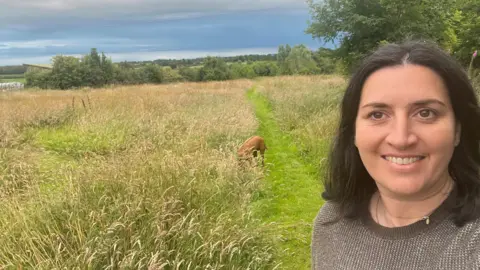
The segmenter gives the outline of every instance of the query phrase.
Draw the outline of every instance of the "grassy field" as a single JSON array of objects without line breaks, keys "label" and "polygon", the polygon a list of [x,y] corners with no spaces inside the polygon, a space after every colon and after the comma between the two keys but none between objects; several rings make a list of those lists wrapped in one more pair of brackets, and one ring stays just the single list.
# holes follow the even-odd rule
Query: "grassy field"
[{"label": "grassy field", "polygon": [[5,82],[16,82],[25,83],[25,79],[24,74],[13,74],[9,75],[0,75],[0,83]]},{"label": "grassy field", "polygon": [[[343,79],[333,76],[284,77],[222,82],[135,86],[91,91],[33,91],[4,93],[0,95],[0,215],[0,265],[41,269],[119,269],[310,269],[310,242],[312,221],[321,205],[319,180],[322,164],[333,129],[339,95],[344,85]],[[243,170],[237,167],[235,149],[252,134],[264,135],[267,144],[266,167]]]}]

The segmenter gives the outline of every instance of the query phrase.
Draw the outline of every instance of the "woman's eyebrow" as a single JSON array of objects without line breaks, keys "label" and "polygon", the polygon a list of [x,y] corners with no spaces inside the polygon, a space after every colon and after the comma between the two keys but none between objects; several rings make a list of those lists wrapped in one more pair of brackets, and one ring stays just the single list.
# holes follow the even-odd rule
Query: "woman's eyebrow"
[{"label": "woman's eyebrow", "polygon": [[[433,104],[438,104],[442,106],[446,107],[445,103],[437,99],[426,99],[422,100],[416,101],[409,105],[422,106]],[[385,103],[379,102],[372,102],[364,105],[360,108],[370,107],[381,108],[387,108],[390,106]]]},{"label": "woman's eyebrow", "polygon": [[361,107],[362,108],[368,107],[383,108],[389,107],[390,106],[385,103],[377,102],[373,102],[366,104]]},{"label": "woman's eyebrow", "polygon": [[437,99],[424,99],[426,100],[422,100],[414,102],[413,105],[419,106],[423,106],[433,104],[437,104],[446,107],[445,103]]}]

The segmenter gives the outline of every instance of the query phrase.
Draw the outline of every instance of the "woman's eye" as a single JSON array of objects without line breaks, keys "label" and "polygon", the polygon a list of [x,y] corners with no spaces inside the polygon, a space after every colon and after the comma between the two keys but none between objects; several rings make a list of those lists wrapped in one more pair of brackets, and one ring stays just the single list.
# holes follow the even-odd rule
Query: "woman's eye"
[{"label": "woman's eye", "polygon": [[434,112],[430,110],[426,109],[425,110],[421,110],[419,113],[419,115],[423,118],[430,118],[434,116]]},{"label": "woman's eye", "polygon": [[374,119],[377,120],[382,118],[383,114],[384,113],[378,112],[373,112],[371,113],[370,113],[369,117]]}]

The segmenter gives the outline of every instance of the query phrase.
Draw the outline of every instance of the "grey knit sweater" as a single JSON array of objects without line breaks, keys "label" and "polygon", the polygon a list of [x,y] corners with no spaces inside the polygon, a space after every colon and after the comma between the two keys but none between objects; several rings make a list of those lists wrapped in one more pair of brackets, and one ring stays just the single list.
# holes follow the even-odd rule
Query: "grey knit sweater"
[{"label": "grey knit sweater", "polygon": [[336,217],[338,206],[328,201],[324,203],[315,219],[312,237],[312,270],[347,269],[357,270],[366,269],[405,269],[480,269],[480,218],[461,227],[456,227],[451,218],[447,208],[454,202],[454,192],[430,215],[429,225],[423,220],[407,226],[395,228],[387,228],[376,223],[369,213],[366,205],[362,218],[354,221],[344,220],[327,225],[321,224]]}]

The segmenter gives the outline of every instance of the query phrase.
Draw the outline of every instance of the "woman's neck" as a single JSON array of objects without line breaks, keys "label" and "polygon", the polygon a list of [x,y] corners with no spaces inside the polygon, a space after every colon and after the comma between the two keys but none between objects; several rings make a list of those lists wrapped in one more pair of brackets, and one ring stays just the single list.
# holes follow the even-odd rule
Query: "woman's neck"
[{"label": "woman's neck", "polygon": [[373,217],[376,222],[385,227],[399,227],[409,225],[425,218],[428,220],[428,216],[447,198],[454,185],[453,179],[449,176],[435,187],[433,187],[431,191],[421,197],[414,199],[396,198],[398,197],[389,196],[381,192],[376,192],[372,198],[370,209]]}]

